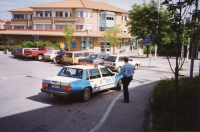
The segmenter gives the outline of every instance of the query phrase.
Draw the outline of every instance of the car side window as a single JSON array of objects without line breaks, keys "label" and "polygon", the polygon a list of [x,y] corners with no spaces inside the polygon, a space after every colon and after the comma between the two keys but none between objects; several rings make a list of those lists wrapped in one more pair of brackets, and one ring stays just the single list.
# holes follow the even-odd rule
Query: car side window
[{"label": "car side window", "polygon": [[101,57],[102,59],[106,59],[107,55],[102,55]]},{"label": "car side window", "polygon": [[118,63],[119,62],[123,62],[124,61],[123,58],[125,57],[119,57]]},{"label": "car side window", "polygon": [[114,75],[106,68],[100,68],[101,72],[103,77],[110,76]]},{"label": "car side window", "polygon": [[90,79],[94,79],[99,78],[101,77],[100,73],[98,69],[91,69],[89,70],[90,78]]},{"label": "car side window", "polygon": [[86,80],[89,80],[89,77],[88,70],[86,70]]},{"label": "car side window", "polygon": [[130,57],[126,56],[128,59],[128,61],[132,61],[132,59]]},{"label": "car side window", "polygon": [[50,50],[56,50],[52,47],[50,47]]}]

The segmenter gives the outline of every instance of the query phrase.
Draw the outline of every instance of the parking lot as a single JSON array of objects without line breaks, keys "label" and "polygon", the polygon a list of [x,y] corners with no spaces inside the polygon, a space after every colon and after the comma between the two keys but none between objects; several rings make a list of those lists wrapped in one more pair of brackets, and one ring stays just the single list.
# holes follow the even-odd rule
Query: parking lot
[{"label": "parking lot", "polygon": [[[34,132],[39,131],[82,131],[82,132],[91,130],[100,120],[108,107],[115,97],[123,91],[119,91],[113,90],[105,91],[93,94],[91,98],[88,102],[82,102],[77,98],[75,97],[70,100],[65,100],[61,98],[56,97],[52,97],[40,91],[42,84],[42,79],[47,77],[56,76],[57,74],[64,65],[52,62],[42,61],[38,61],[27,59],[16,58],[10,55],[6,55],[0,54],[0,84],[1,92],[0,101],[0,130],[4,132],[5,131],[30,131]],[[148,59],[143,59],[135,58],[141,62],[141,68],[135,71],[134,78],[129,87],[131,88],[140,84],[157,81],[162,78],[166,78],[173,77],[173,75],[170,71],[170,68],[166,59],[161,58],[157,60],[152,61],[152,68],[148,70]],[[183,66],[187,70],[180,73],[188,76],[189,70],[189,62]],[[195,71],[193,72],[198,72],[198,61],[195,61]],[[175,60],[172,60],[172,64],[174,64]],[[144,112],[142,109],[142,113]],[[140,127],[142,128],[142,124]]]}]

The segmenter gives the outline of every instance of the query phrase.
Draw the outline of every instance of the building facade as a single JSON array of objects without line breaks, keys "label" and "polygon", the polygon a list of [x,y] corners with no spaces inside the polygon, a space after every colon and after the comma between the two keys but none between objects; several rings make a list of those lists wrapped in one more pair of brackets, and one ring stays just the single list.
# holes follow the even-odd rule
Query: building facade
[{"label": "building facade", "polygon": [[129,12],[119,8],[106,4],[106,3],[87,0],[67,0],[58,2],[46,4],[11,10],[10,10],[12,17],[11,21],[12,23],[12,29],[0,30],[1,39],[4,45],[15,45],[22,44],[23,41],[29,40],[33,41],[35,35],[39,35],[39,40],[47,41],[47,40],[51,41],[55,43],[65,43],[64,35],[62,31],[65,27],[67,21],[71,27],[75,29],[75,33],[73,37],[75,38],[76,47],[67,47],[68,50],[74,51],[85,50],[89,51],[112,53],[113,45],[106,41],[102,39],[103,37],[102,33],[107,30],[111,27],[117,24],[121,24],[123,32],[118,35],[122,37],[121,43],[117,44],[115,51],[119,52],[123,49],[128,50],[130,49],[130,45],[136,44],[131,42],[132,37],[128,33],[126,25],[126,21],[129,20]]}]

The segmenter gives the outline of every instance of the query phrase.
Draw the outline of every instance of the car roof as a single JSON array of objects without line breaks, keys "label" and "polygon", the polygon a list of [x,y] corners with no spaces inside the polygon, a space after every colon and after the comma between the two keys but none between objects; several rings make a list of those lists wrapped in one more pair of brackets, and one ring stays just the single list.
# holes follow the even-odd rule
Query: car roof
[{"label": "car roof", "polygon": [[122,56],[129,56],[127,55],[109,55],[112,56],[117,56],[115,57]]},{"label": "car roof", "polygon": [[[98,68],[93,65],[74,65],[72,66],[64,66],[64,68],[71,68],[84,69],[94,69]],[[105,68],[105,66],[100,66],[98,65],[99,68]]]}]

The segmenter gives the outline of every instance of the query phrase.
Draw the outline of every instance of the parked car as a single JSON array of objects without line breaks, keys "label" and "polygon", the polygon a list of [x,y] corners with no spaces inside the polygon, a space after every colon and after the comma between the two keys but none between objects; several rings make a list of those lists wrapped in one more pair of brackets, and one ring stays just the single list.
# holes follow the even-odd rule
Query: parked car
[{"label": "parked car", "polygon": [[22,49],[24,48],[19,47],[21,48],[17,48],[15,55],[17,57],[22,57]]},{"label": "parked car", "polygon": [[83,51],[66,51],[64,57],[64,62],[63,60],[64,63],[73,64],[78,64],[79,59],[82,59],[86,57],[90,54],[95,54],[93,52]]},{"label": "parked car", "polygon": [[92,59],[93,61],[93,63],[96,64],[102,64],[103,60],[104,59],[105,59],[109,56],[111,55],[109,54],[101,53],[99,54],[91,54],[84,59],[81,59],[82,63],[88,63],[88,65],[91,61]]},{"label": "parked car", "polygon": [[133,65],[135,70],[139,67],[137,66],[140,66],[140,62],[139,61],[135,61],[129,57],[124,55],[110,55],[112,56],[108,56],[102,63],[102,65],[103,65],[110,69],[114,71],[120,72],[121,68],[124,64],[124,60],[123,59],[124,57],[128,57],[129,61],[129,63]]},{"label": "parked car", "polygon": [[60,51],[61,50],[51,50],[47,51],[44,55],[44,60],[46,60],[56,62],[56,59],[55,59],[58,54]]},{"label": "parked car", "polygon": [[60,72],[56,76],[47,78],[44,78],[42,82],[42,86],[41,91],[48,94],[52,96],[57,96],[61,97],[66,98],[71,95],[78,94],[79,94],[83,102],[84,101],[88,101],[90,98],[92,93],[94,93],[103,90],[112,88],[116,88],[116,90],[121,90],[121,86],[122,82],[121,79],[124,75],[118,76],[114,73],[104,66],[100,66],[94,67],[96,66],[90,66],[76,65],[74,66],[66,66],[62,68]]},{"label": "parked car", "polygon": [[64,59],[65,51],[63,52],[59,52],[59,53],[56,57],[56,62],[59,64],[63,63]]},{"label": "parked car", "polygon": [[45,53],[50,50],[55,50],[55,48],[50,46],[42,46],[41,48],[40,46],[38,50],[30,50],[32,51],[28,50],[25,50],[24,55],[25,53],[25,57],[30,58],[35,58],[40,61],[43,59]]},{"label": "parked car", "polygon": [[11,54],[16,57],[17,49],[19,48],[16,48],[12,50]]}]

